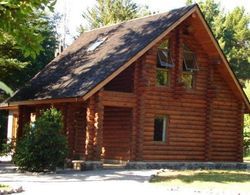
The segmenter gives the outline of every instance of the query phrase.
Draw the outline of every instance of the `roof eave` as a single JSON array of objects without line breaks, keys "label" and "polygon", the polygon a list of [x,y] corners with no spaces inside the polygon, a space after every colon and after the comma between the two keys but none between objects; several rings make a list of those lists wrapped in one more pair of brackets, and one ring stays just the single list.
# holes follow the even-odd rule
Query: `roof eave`
[{"label": "roof eave", "polygon": [[68,98],[52,98],[44,99],[30,100],[20,101],[16,101],[5,103],[0,104],[0,110],[8,110],[14,108],[12,107],[17,107],[23,105],[32,105],[47,104],[64,103],[79,102],[83,102],[83,101],[82,97],[70,97]]}]

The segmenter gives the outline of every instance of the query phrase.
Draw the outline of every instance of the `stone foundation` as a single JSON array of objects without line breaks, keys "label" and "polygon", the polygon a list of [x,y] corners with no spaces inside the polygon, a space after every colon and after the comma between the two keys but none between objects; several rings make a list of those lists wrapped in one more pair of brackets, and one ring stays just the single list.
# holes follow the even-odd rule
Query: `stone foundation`
[{"label": "stone foundation", "polygon": [[[179,170],[183,170],[210,169],[214,169],[235,170],[250,170],[250,163],[225,162],[137,162],[133,161],[135,162],[128,162],[124,164],[124,169],[168,169]],[[101,161],[74,161],[75,163],[74,168],[75,166],[75,170],[82,170],[80,171],[89,170],[98,170],[103,169],[103,162]]]},{"label": "stone foundation", "polygon": [[128,162],[125,167],[127,169],[171,169],[182,170],[187,169],[191,170],[200,169],[228,169],[246,170],[250,170],[250,164],[248,163],[244,163],[230,162],[232,163],[226,162]]},{"label": "stone foundation", "polygon": [[100,161],[85,161],[84,164],[84,170],[96,170],[103,169],[103,163]]}]

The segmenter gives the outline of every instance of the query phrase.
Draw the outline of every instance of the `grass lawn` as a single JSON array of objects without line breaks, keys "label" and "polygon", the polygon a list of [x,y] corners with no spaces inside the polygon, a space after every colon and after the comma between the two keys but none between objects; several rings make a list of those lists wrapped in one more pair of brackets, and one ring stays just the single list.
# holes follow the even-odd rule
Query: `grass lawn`
[{"label": "grass lawn", "polygon": [[249,155],[245,157],[244,158],[244,162],[250,163],[250,155]]},{"label": "grass lawn", "polygon": [[10,186],[4,184],[0,184],[0,190],[9,190],[10,188]]},{"label": "grass lawn", "polygon": [[161,172],[156,176],[152,178],[150,182],[172,188],[186,188],[198,190],[211,190],[227,191],[241,193],[250,193],[250,171],[246,171],[216,170],[190,170],[176,171],[166,170],[165,172]]}]

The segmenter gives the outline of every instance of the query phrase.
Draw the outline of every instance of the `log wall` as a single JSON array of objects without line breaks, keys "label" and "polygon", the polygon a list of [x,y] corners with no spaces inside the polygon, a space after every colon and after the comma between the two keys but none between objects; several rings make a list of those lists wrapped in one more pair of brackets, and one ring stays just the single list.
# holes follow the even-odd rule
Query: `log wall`
[{"label": "log wall", "polygon": [[127,108],[109,107],[105,107],[104,110],[103,143],[104,153],[104,158],[106,159],[119,160],[129,160],[130,158],[130,147],[131,139],[132,117],[132,113],[131,109]]},{"label": "log wall", "polygon": [[[205,51],[204,46],[200,44],[193,35],[183,35],[181,25],[167,36],[170,38],[172,55],[175,67],[170,70],[170,86],[166,87],[160,86],[156,86],[156,79],[157,47],[159,43],[149,50],[136,65],[135,70],[139,69],[135,76],[135,81],[142,79],[143,81],[135,83],[135,91],[138,103],[135,108],[137,116],[134,122],[137,130],[144,135],[142,139],[135,134],[135,159],[141,155],[141,160],[150,161],[242,161],[242,147],[239,146],[242,142],[242,122],[243,110],[240,103],[237,99],[219,71],[219,66],[211,63],[209,54]],[[194,89],[186,89],[181,81],[182,65],[183,61],[182,50],[182,45],[185,44],[196,53],[199,69],[195,75],[195,84]],[[154,124],[154,119],[156,115],[169,115],[169,125],[167,131],[167,138],[166,143],[158,142],[153,142]]]},{"label": "log wall", "polygon": [[214,78],[214,85],[216,88],[217,93],[215,98],[213,98],[212,105],[212,125],[211,140],[210,138],[211,144],[211,161],[242,161],[242,148],[241,144],[242,140],[242,129],[243,119],[242,121],[243,115],[243,109],[240,102],[234,97],[233,97],[231,92],[228,88],[226,83],[220,75],[218,71],[215,71]]},{"label": "log wall", "polygon": [[129,67],[121,73],[120,73],[118,77],[116,77],[107,84],[104,88],[104,90],[112,91],[127,92],[133,92],[134,87],[133,83],[134,75],[134,66],[131,66]]}]

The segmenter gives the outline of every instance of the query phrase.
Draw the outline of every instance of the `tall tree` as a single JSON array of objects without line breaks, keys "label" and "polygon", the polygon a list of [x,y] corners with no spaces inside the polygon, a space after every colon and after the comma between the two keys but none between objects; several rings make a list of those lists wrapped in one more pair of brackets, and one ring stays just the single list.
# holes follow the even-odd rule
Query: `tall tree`
[{"label": "tall tree", "polygon": [[43,52],[37,55],[35,59],[31,57],[25,57],[20,49],[16,47],[16,43],[12,36],[5,35],[5,41],[0,44],[0,69],[1,67],[0,76],[0,80],[5,83],[11,88],[15,90],[21,86],[49,62],[54,58],[54,52],[57,46],[57,35],[55,25],[56,20],[47,16],[43,14],[40,14],[40,19],[36,21],[37,29],[37,33],[44,37],[43,42],[42,40],[41,45]]},{"label": "tall tree", "polygon": [[[250,28],[250,18],[249,14],[245,12],[244,8],[240,7],[237,7],[231,11],[227,13],[222,9],[220,3],[218,3],[213,0],[207,0],[203,1],[199,1],[198,3],[204,15],[206,20],[208,23],[226,56],[229,61],[231,66],[239,79],[244,79],[242,80],[250,79]],[[187,5],[192,3],[195,1],[187,0]]]},{"label": "tall tree", "polygon": [[[87,28],[92,29],[97,28],[103,26],[111,24],[113,24],[131,19],[150,14],[147,7],[145,6],[141,6],[131,1],[133,0],[98,0],[96,1],[97,5],[92,8],[87,9],[87,11],[83,13],[82,17],[86,20],[87,20],[89,27]],[[80,32],[84,31],[84,27],[81,27]]]},{"label": "tall tree", "polygon": [[28,56],[36,57],[42,49],[41,44],[44,38],[37,32],[38,28],[34,22],[34,19],[37,18],[37,12],[43,11],[46,9],[52,10],[57,0],[0,0],[0,42],[4,42],[4,34],[12,36],[16,43],[16,47],[22,50],[23,54],[27,57]]},{"label": "tall tree", "polygon": [[226,15],[224,24],[225,28],[224,31],[224,36],[223,36],[225,44],[224,49],[224,51],[237,76],[242,79],[250,79],[250,23],[250,15],[247,15],[243,7],[237,7],[231,12],[230,12]]},{"label": "tall tree", "polygon": [[[50,21],[44,17],[45,10],[48,10],[52,11],[56,0],[0,0],[0,75],[0,102],[2,100],[12,93],[12,89],[14,90],[21,86],[21,85],[33,75],[43,66],[49,62],[53,57],[56,44],[55,29]],[[6,138],[6,130],[7,112],[0,111],[0,149],[2,144]]]},{"label": "tall tree", "polygon": [[[56,0],[0,0],[0,49],[2,52],[0,56],[0,63],[1,71],[0,80],[3,85],[0,85],[0,89],[6,92],[10,92],[9,87],[3,82],[2,75],[7,71],[11,72],[12,70],[21,69],[28,63],[22,62],[16,59],[21,55],[15,55],[15,58],[9,58],[8,55],[12,55],[14,54],[9,54],[9,50],[12,46],[16,48],[13,50],[19,50],[22,52],[22,56],[35,58],[43,48],[42,48],[41,44],[44,38],[39,32],[39,25],[36,25],[40,19],[39,13],[46,9],[52,11],[55,4]],[[14,70],[13,74],[16,72]]]},{"label": "tall tree", "polygon": [[[244,150],[244,155],[250,155],[250,114],[245,114],[244,117],[244,127],[243,132],[244,140],[243,144]],[[245,83],[245,87],[244,90],[249,100],[250,100],[250,81],[246,81]]]}]

